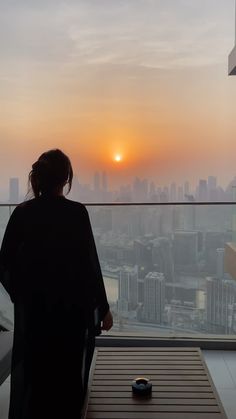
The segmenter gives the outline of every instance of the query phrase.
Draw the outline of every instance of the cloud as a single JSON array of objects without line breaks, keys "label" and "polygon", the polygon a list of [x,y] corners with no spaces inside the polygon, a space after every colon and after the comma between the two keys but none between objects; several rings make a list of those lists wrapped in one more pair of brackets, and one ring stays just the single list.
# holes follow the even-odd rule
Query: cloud
[{"label": "cloud", "polygon": [[168,68],[196,66],[205,66],[223,62],[233,43],[233,24],[231,29],[229,23],[232,13],[234,0],[219,1],[213,0],[141,0],[98,0],[58,1],[52,0],[37,2],[24,1],[18,2],[9,1],[8,5],[1,4],[1,19],[0,32],[2,60],[12,62],[17,61],[25,63],[33,62],[50,66],[54,64],[87,65],[111,64],[116,65],[131,65],[157,68]]}]

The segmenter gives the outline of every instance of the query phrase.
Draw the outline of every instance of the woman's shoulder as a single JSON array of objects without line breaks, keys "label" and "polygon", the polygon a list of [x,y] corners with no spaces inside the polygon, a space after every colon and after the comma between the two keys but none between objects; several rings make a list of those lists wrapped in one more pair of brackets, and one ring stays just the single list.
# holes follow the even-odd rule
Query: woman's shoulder
[{"label": "woman's shoulder", "polygon": [[52,208],[53,210],[57,209],[57,212],[61,212],[68,215],[68,213],[73,214],[77,216],[86,217],[88,216],[88,212],[84,204],[77,201],[74,201],[63,196],[62,197],[58,197],[52,200],[43,200],[39,198],[34,198],[23,202],[17,205],[14,210],[15,215],[25,214],[29,214],[39,211],[43,208],[47,210],[47,209]]},{"label": "woman's shoulder", "polygon": [[23,212],[24,212],[24,210],[33,205],[33,203],[34,199],[30,199],[32,200],[24,201],[23,201],[16,205],[13,209],[12,213],[15,214],[19,214]]},{"label": "woman's shoulder", "polygon": [[65,205],[68,209],[77,214],[79,214],[82,216],[87,216],[88,214],[88,212],[86,207],[83,203],[66,198],[63,201],[64,207]]}]

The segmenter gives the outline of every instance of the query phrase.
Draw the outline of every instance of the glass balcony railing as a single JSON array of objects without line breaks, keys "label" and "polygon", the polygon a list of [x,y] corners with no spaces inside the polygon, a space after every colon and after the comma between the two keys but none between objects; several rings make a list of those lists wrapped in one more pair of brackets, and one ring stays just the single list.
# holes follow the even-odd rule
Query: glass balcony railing
[{"label": "glass balcony railing", "polygon": [[[226,264],[228,250],[235,239],[235,225],[236,203],[190,203],[166,204],[94,204],[87,206],[90,216],[109,301],[114,315],[115,323],[111,334],[138,335],[189,337],[208,336],[236,339],[236,282],[231,271]],[[0,324],[9,329],[13,328],[13,311],[11,303],[4,289],[0,287]],[[0,241],[3,236],[6,224],[13,207],[0,205]]]}]

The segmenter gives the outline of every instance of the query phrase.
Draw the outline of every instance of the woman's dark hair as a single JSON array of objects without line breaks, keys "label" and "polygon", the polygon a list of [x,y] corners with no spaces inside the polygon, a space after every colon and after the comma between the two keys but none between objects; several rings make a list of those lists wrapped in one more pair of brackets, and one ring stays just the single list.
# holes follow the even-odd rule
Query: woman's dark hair
[{"label": "woman's dark hair", "polygon": [[36,162],[32,165],[32,169],[29,175],[28,181],[29,185],[29,192],[32,188],[33,193],[36,198],[43,194],[52,194],[58,187],[62,187],[68,182],[68,193],[70,192],[72,184],[73,175],[73,171],[72,166],[70,160],[61,150],[57,149],[53,149],[46,152],[42,154]]}]

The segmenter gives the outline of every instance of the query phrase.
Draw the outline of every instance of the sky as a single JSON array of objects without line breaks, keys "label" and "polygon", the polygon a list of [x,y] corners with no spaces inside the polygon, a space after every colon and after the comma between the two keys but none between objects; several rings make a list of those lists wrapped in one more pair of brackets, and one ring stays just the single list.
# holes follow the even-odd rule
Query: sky
[{"label": "sky", "polygon": [[[227,76],[228,56],[234,45],[235,37],[235,0],[40,0],[9,0],[0,2],[0,193],[8,188],[9,177],[20,177],[22,191],[26,188],[26,178],[33,162],[47,149],[60,148],[71,157],[74,170],[82,183],[91,182],[95,171],[107,171],[111,186],[131,182],[134,177],[148,178],[161,185],[188,180],[193,183],[210,175],[216,175],[221,185],[226,185],[236,174],[236,77]],[[120,163],[113,161],[117,153],[123,157]]]}]

